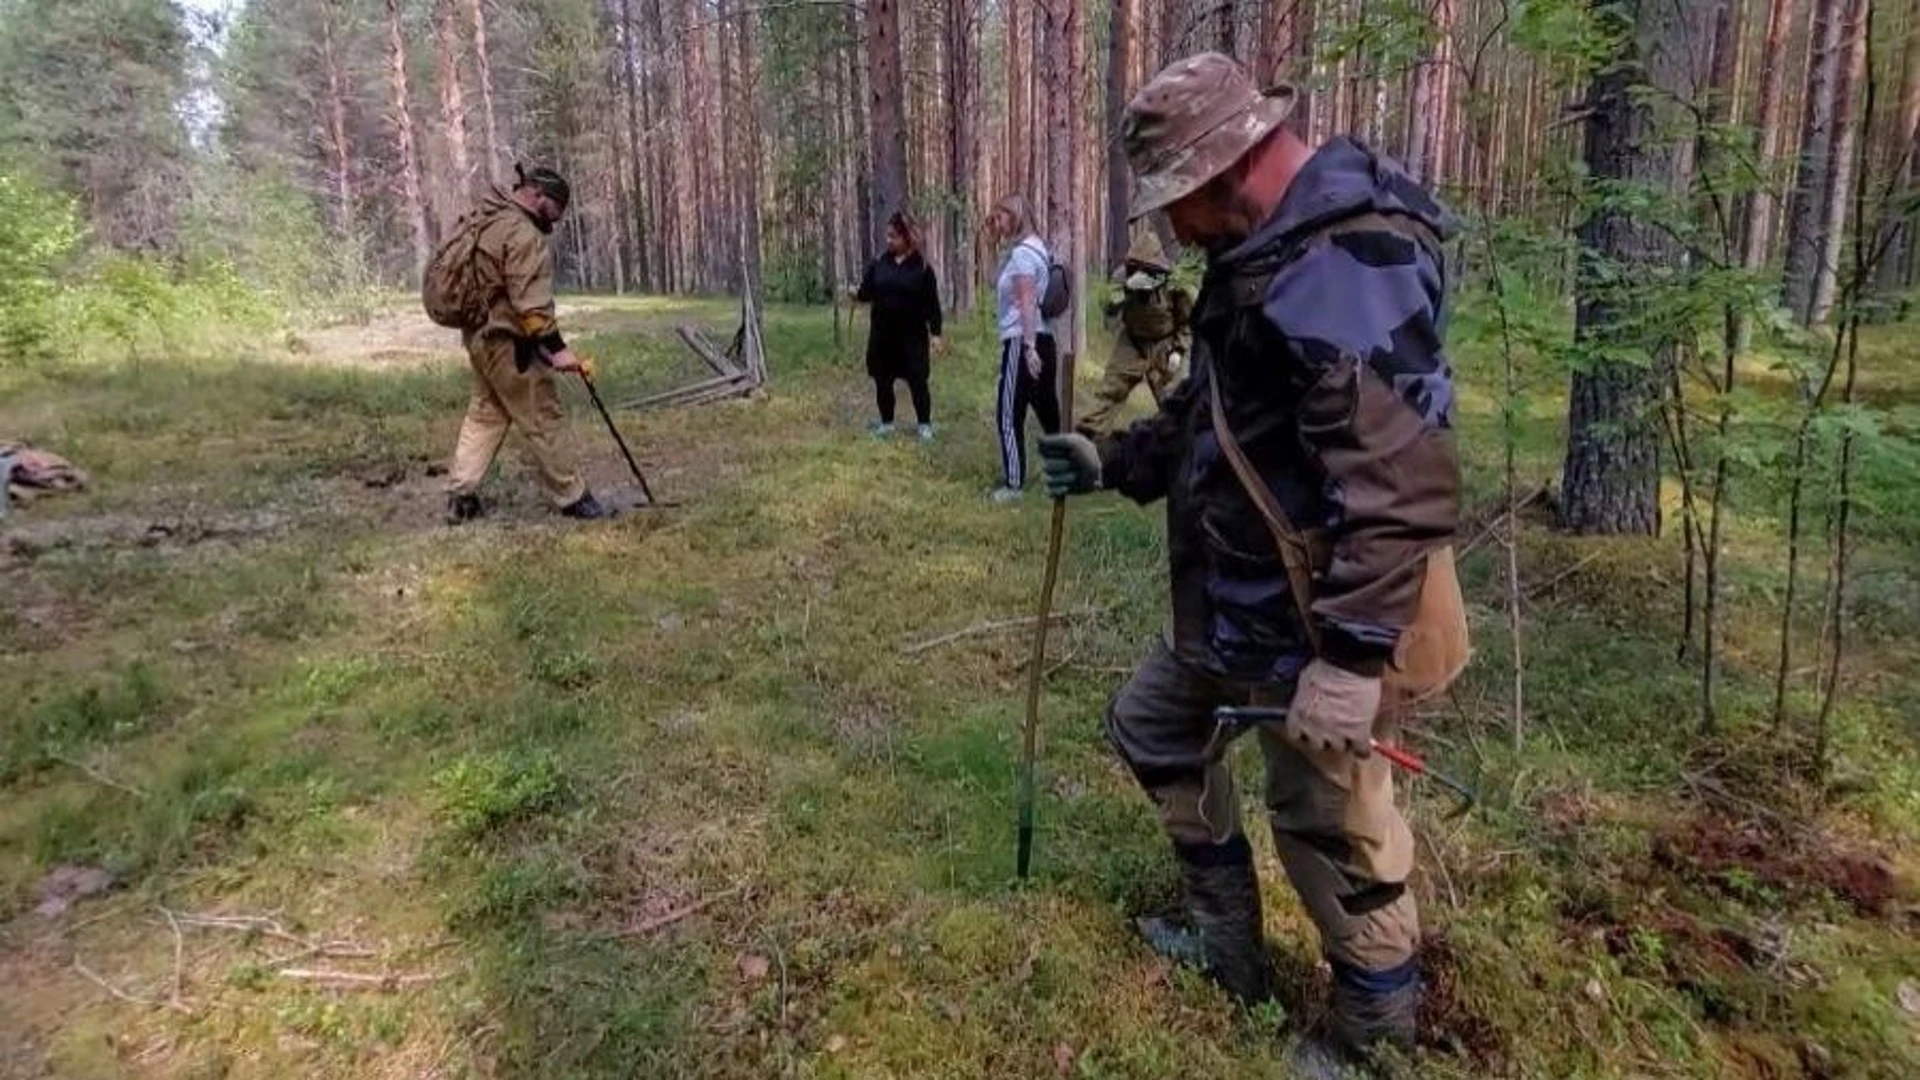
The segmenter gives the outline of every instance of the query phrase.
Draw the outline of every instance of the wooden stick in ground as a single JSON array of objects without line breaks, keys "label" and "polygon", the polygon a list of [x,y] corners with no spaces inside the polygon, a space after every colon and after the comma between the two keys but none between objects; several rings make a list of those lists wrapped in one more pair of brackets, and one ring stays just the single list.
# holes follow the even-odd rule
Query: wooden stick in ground
[{"label": "wooden stick in ground", "polygon": [[[1030,874],[1035,808],[1035,773],[1041,688],[1045,680],[1045,651],[1053,601],[1064,542],[1066,518],[1066,497],[1053,500],[1046,561],[1029,663],[1019,791],[1016,868],[1018,879],[1026,880]],[[1061,432],[1071,431],[1074,388],[1072,351],[1067,351],[1061,357],[1058,389]]]}]

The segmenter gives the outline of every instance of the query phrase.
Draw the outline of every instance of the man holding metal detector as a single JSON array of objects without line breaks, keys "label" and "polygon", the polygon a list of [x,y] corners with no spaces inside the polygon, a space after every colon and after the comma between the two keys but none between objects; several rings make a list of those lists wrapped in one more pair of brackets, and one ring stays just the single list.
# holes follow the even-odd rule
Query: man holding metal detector
[{"label": "man holding metal detector", "polygon": [[587,521],[615,516],[587,488],[551,373],[572,371],[581,377],[645,493],[646,483],[595,390],[593,361],[575,354],[561,335],[556,318],[553,265],[547,237],[569,208],[570,186],[553,169],[516,167],[517,181],[511,190],[497,189],[457,223],[428,266],[423,284],[423,305],[435,323],[461,330],[474,375],[473,390],[449,469],[448,520],[457,523],[473,520],[484,511],[477,491],[511,425],[519,427],[544,492],[558,514]]},{"label": "man holding metal detector", "polygon": [[1048,490],[1056,497],[1111,488],[1143,504],[1166,499],[1173,613],[1169,629],[1111,704],[1109,737],[1158,808],[1184,875],[1188,921],[1141,920],[1156,948],[1201,965],[1231,993],[1247,1003],[1269,996],[1259,887],[1225,754],[1236,735],[1256,730],[1266,763],[1266,803],[1282,865],[1317,927],[1334,976],[1328,1030],[1301,1045],[1309,1057],[1366,1059],[1379,1045],[1411,1046],[1421,988],[1411,831],[1394,802],[1390,760],[1418,763],[1391,746],[1393,713],[1445,687],[1466,662],[1466,627],[1449,544],[1457,522],[1459,481],[1451,423],[1451,374],[1441,349],[1445,319],[1444,208],[1397,167],[1344,137],[1313,150],[1284,125],[1297,97],[1290,86],[1261,91],[1233,60],[1211,53],[1172,64],[1130,103],[1123,138],[1138,181],[1132,216],[1165,212],[1178,239],[1208,252],[1208,269],[1194,313],[1192,371],[1151,417],[1096,441],[1078,433],[1047,436],[1039,443]]}]

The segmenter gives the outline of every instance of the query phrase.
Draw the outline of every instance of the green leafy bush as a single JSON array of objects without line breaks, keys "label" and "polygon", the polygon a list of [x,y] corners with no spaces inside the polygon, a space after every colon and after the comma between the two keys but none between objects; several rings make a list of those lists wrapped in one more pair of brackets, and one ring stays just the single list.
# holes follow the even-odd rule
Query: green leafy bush
[{"label": "green leafy bush", "polygon": [[42,357],[51,350],[55,312],[53,303],[59,291],[59,273],[80,242],[83,230],[73,202],[49,193],[16,176],[0,172],[0,365]]}]

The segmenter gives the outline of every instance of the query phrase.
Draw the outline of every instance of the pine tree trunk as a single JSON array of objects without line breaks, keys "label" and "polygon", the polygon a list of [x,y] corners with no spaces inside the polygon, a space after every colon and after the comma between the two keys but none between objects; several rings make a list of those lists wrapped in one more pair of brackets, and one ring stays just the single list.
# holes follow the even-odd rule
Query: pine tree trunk
[{"label": "pine tree trunk", "polygon": [[[504,149],[499,135],[492,74],[485,0],[469,0],[469,13],[472,24],[476,75],[482,101],[484,149],[486,160],[485,176],[490,184],[500,184],[504,175]],[[626,0],[622,0],[623,27],[631,27],[625,20]]]},{"label": "pine tree trunk", "polygon": [[762,218],[760,177],[763,161],[763,150],[753,25],[759,14],[750,9],[742,11],[735,32],[738,51],[738,72],[743,124],[739,167],[742,185],[739,202],[742,221],[744,287],[758,297],[761,291],[762,273]]},{"label": "pine tree trunk", "polygon": [[631,13],[631,0],[619,0],[620,32],[618,36],[621,51],[626,137],[624,141],[631,179],[630,200],[623,218],[632,220],[633,241],[628,246],[635,260],[634,274],[643,290],[658,292],[661,288],[654,261],[650,256],[649,222],[651,218],[648,201],[653,184],[650,177],[643,183],[643,160],[639,142],[640,125],[640,93],[637,72],[637,50]]},{"label": "pine tree trunk", "polygon": [[974,251],[969,203],[974,189],[970,171],[975,154],[977,133],[973,87],[976,58],[973,36],[977,0],[945,0],[947,64],[946,72],[947,148],[947,238],[943,276],[951,305],[958,310],[971,310],[974,303]]},{"label": "pine tree trunk", "polygon": [[1317,92],[1313,88],[1315,57],[1316,13],[1320,0],[1296,0],[1291,39],[1292,68],[1296,74],[1296,80],[1305,87],[1294,112],[1292,122],[1295,130],[1311,145],[1316,144],[1314,125]]},{"label": "pine tree trunk", "polygon": [[1213,48],[1224,55],[1237,58],[1237,35],[1238,21],[1237,4],[1232,0],[1212,0],[1216,22]]},{"label": "pine tree trunk", "polygon": [[[1637,280],[1636,267],[1653,269],[1674,264],[1683,255],[1662,228],[1617,205],[1602,205],[1579,229],[1582,269],[1577,285],[1576,334],[1580,341],[1639,346],[1652,354],[1650,365],[1598,360],[1574,373],[1570,390],[1568,443],[1562,483],[1562,525],[1579,534],[1656,534],[1659,529],[1660,432],[1657,413],[1666,366],[1674,362],[1671,337],[1628,337],[1636,303],[1621,293],[1621,282]],[[1626,22],[1619,55],[1596,71],[1587,98],[1585,160],[1596,181],[1636,185],[1675,195],[1686,189],[1689,140],[1677,138],[1684,106],[1696,102],[1706,73],[1697,50],[1688,49],[1703,0],[1627,0],[1618,13]]]},{"label": "pine tree trunk", "polygon": [[1030,195],[1027,162],[1031,154],[1029,81],[1026,73],[1030,68],[1030,57],[1023,33],[1023,5],[1016,4],[1004,7],[1007,35],[1005,58],[1007,87],[1006,146],[1004,158],[1006,173],[1001,194],[1021,193]]},{"label": "pine tree trunk", "polygon": [[[1438,0],[1434,8],[1434,29],[1437,36],[1430,76],[1431,87],[1427,103],[1429,115],[1425,125],[1427,135],[1422,146],[1424,157],[1420,175],[1431,186],[1437,186],[1446,179],[1442,165],[1445,159],[1440,144],[1446,136],[1448,118],[1453,107],[1453,91],[1455,79],[1455,48],[1453,38],[1458,19],[1456,0]],[[1506,101],[1505,87],[1501,86],[1501,101]],[[1506,53],[1502,50],[1503,73]]]},{"label": "pine tree trunk", "polygon": [[[1920,179],[1920,0],[1910,0],[1903,53],[1902,76],[1898,110],[1884,139],[1886,156],[1882,167],[1889,178],[1898,177],[1893,182],[1896,202],[1912,198]],[[1899,315],[1890,305],[1905,288],[1909,280],[1914,248],[1914,224],[1911,215],[1903,215],[1892,223],[1893,234],[1875,273],[1875,295],[1887,307],[1883,315]]]},{"label": "pine tree trunk", "polygon": [[458,9],[455,0],[435,0],[436,72],[440,103],[441,132],[447,151],[447,163],[450,173],[442,185],[443,197],[440,213],[443,229],[465,210],[472,193],[470,189],[472,170],[466,141],[464,93],[460,71],[460,43],[458,29]]},{"label": "pine tree trunk", "polygon": [[850,163],[853,167],[855,199],[852,208],[855,227],[851,234],[857,241],[857,257],[851,266],[861,266],[878,251],[876,224],[872,218],[872,185],[871,130],[868,117],[866,81],[862,62],[863,50],[858,46],[863,37],[853,9],[850,5],[843,13],[846,37],[847,88],[853,111],[850,140],[853,144]]},{"label": "pine tree trunk", "polygon": [[905,88],[902,73],[898,0],[869,0],[866,11],[866,49],[869,66],[868,107],[872,170],[870,218],[876,238],[890,214],[908,208],[907,148],[902,111]]},{"label": "pine tree trunk", "polygon": [[1847,8],[1853,0],[1814,0],[1814,24],[1798,168],[1791,200],[1786,246],[1785,303],[1790,313],[1803,325],[1814,324],[1817,293],[1827,250],[1825,231],[1828,219],[1836,116],[1835,107],[1842,61],[1846,53],[1844,34]]},{"label": "pine tree trunk", "polygon": [[1832,152],[1829,156],[1825,190],[1826,204],[1821,236],[1821,249],[1807,321],[1811,324],[1825,323],[1831,314],[1837,294],[1839,263],[1847,235],[1846,226],[1853,199],[1853,181],[1857,164],[1856,145],[1860,123],[1854,103],[1857,89],[1863,81],[1867,62],[1865,32],[1870,0],[1851,0],[1846,5],[1842,37],[1841,61],[1834,92]]},{"label": "pine tree trunk", "polygon": [[[1074,141],[1072,126],[1079,70],[1081,0],[1051,0],[1044,14],[1046,125],[1049,133],[1047,167],[1048,172],[1045,233],[1052,257],[1063,266],[1078,267],[1076,214],[1077,202],[1074,186]],[[1062,379],[1070,369],[1078,323],[1077,313],[1070,308],[1057,340],[1062,356]],[[1067,401],[1072,386],[1063,382],[1061,390],[1063,404]]]},{"label": "pine tree trunk", "polygon": [[340,45],[334,20],[341,10],[338,0],[330,0],[323,7],[320,20],[322,38],[321,49],[326,88],[325,120],[331,178],[334,190],[334,220],[336,237],[346,238],[352,233],[356,218],[352,152],[348,130],[346,92]]},{"label": "pine tree trunk", "polygon": [[1129,243],[1129,224],[1127,215],[1131,186],[1130,171],[1121,136],[1125,110],[1131,88],[1127,77],[1133,43],[1132,29],[1139,10],[1139,0],[1113,0],[1105,90],[1107,161],[1106,208],[1106,268],[1122,265]]},{"label": "pine tree trunk", "polygon": [[647,65],[647,83],[654,87],[641,98],[641,123],[647,126],[647,158],[656,183],[653,195],[653,221],[659,246],[660,283],[667,292],[688,292],[693,288],[685,244],[685,208],[680,171],[668,153],[671,143],[653,132],[653,127],[671,125],[681,141],[686,139],[685,111],[680,100],[680,82],[668,71],[658,44],[666,39],[666,15],[661,0],[647,0],[647,41],[656,42]]},{"label": "pine tree trunk", "polygon": [[387,18],[390,122],[394,128],[397,154],[400,161],[403,199],[410,226],[415,281],[423,280],[432,245],[425,202],[421,187],[418,156],[408,88],[406,51],[398,0],[384,0]]},{"label": "pine tree trunk", "polygon": [[1256,58],[1253,68],[1254,77],[1262,86],[1280,82],[1282,66],[1288,53],[1288,37],[1293,31],[1293,24],[1298,12],[1298,1],[1269,0],[1261,5]]}]

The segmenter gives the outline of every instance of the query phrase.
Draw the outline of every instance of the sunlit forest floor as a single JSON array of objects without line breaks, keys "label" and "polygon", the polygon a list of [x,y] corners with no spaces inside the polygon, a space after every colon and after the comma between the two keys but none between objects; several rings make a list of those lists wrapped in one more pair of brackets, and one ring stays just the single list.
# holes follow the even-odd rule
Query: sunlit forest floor
[{"label": "sunlit forest floor", "polygon": [[[1160,515],[1105,497],[1074,504],[1055,641],[1047,684],[1036,880],[1013,887],[1014,777],[1025,634],[984,632],[907,656],[910,644],[1031,611],[1046,539],[1045,500],[995,507],[991,344],[976,326],[936,366],[937,442],[874,442],[857,341],[838,350],[827,310],[776,309],[767,316],[774,384],[765,400],[621,418],[659,493],[684,505],[579,529],[545,515],[510,444],[489,520],[447,529],[437,477],[466,401],[466,372],[450,337],[405,314],[225,355],[0,369],[0,432],[60,451],[93,473],[92,490],[21,509],[0,532],[0,1075],[35,1077],[1281,1077],[1287,1033],[1313,1018],[1323,989],[1307,922],[1256,829],[1282,1000],[1239,1015],[1205,981],[1160,962],[1129,931],[1131,916],[1169,904],[1178,885],[1147,803],[1101,741],[1100,711],[1163,617]],[[1511,748],[1499,544],[1481,542],[1466,559],[1479,654],[1471,675],[1411,740],[1482,793],[1474,815],[1448,820],[1445,791],[1412,786],[1434,989],[1420,1074],[1434,1076],[1920,1076],[1920,712],[1920,577],[1914,536],[1886,527],[1865,536],[1826,797],[1785,776],[1818,702],[1798,676],[1793,733],[1768,733],[1780,570],[1777,497],[1734,503],[1723,732],[1699,736],[1696,668],[1679,660],[1680,540],[1572,541],[1531,515],[1521,546],[1528,704],[1525,747]],[[700,374],[669,328],[685,318],[728,329],[730,306],[595,298],[572,312],[614,401]],[[1471,541],[1500,504],[1498,358],[1467,333],[1459,363]],[[1554,478],[1564,407],[1546,391],[1523,405],[1522,490]],[[1869,339],[1875,394],[1920,399],[1919,334],[1896,329]],[[596,489],[630,498],[619,457],[575,387],[565,389]],[[33,910],[60,867],[107,868],[115,886],[50,918]],[[1868,470],[1864,495],[1888,508],[1913,502],[1910,476]],[[1240,750],[1249,821],[1258,821],[1253,751]],[[1805,569],[1816,597],[1827,555],[1816,543]]]}]

